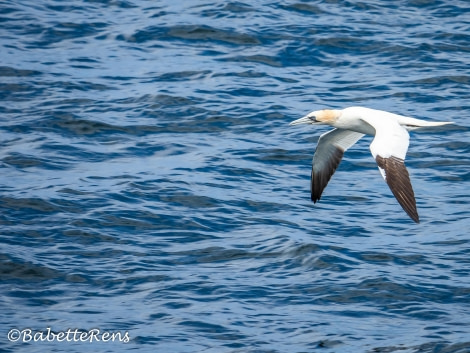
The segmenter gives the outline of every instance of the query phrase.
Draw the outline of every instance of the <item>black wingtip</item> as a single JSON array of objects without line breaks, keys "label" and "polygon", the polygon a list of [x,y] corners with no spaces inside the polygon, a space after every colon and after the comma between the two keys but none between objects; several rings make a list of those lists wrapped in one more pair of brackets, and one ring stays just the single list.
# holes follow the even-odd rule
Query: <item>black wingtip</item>
[{"label": "black wingtip", "polygon": [[415,214],[409,214],[408,212],[409,217],[416,223],[419,224],[420,222],[420,221],[419,217],[417,213]]},{"label": "black wingtip", "polygon": [[415,197],[408,172],[404,164],[404,160],[393,156],[385,158],[378,155],[376,157],[376,161],[379,167],[385,171],[385,180],[396,199],[406,213],[415,223],[419,223],[419,217],[416,205]]},{"label": "black wingtip", "polygon": [[314,204],[320,200],[321,196],[323,190],[319,190],[316,183],[315,185],[313,182],[313,180],[314,180],[312,176],[311,183],[311,199],[314,203]]}]

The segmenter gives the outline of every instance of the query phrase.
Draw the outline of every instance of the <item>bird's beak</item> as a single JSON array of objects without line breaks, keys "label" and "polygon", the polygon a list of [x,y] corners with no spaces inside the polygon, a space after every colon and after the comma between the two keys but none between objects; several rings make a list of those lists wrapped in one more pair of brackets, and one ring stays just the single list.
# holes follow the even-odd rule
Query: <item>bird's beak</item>
[{"label": "bird's beak", "polygon": [[292,121],[289,125],[307,124],[312,124],[317,122],[317,121],[314,116],[307,115],[299,119]]}]

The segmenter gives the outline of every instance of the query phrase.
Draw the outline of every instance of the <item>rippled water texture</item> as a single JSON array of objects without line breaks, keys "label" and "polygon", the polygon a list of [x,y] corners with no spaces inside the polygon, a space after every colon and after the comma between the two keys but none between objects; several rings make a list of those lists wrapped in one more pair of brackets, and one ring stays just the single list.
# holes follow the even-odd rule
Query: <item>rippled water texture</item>
[{"label": "rippled water texture", "polygon": [[[213,353],[388,352],[470,352],[470,183],[470,3],[466,1],[271,1],[233,2],[116,0],[72,1],[4,1],[0,5],[0,234],[1,352],[209,352]],[[309,198],[310,163],[319,135],[328,130],[323,127],[287,125],[311,110],[361,105],[430,120],[456,122],[451,126],[412,134],[407,163],[416,195],[421,224],[414,224],[401,209],[380,176],[369,150],[370,138],[364,138],[348,152],[319,203],[314,205]],[[36,332],[98,329],[102,331],[128,333],[131,342],[10,342],[7,335],[12,329]]]}]

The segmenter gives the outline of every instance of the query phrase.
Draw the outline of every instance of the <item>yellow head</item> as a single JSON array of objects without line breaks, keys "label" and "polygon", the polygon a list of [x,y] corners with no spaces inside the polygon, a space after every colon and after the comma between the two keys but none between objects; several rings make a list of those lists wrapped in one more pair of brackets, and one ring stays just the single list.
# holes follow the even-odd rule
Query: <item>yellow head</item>
[{"label": "yellow head", "polygon": [[313,111],[305,116],[290,123],[290,125],[305,124],[318,124],[333,125],[341,115],[341,110],[325,109],[323,110]]}]

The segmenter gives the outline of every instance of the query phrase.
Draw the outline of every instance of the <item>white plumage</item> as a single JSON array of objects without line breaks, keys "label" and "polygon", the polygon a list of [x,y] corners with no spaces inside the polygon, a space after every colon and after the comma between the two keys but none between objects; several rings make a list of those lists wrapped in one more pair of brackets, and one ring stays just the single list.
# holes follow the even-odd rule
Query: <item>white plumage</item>
[{"label": "white plumage", "polygon": [[371,152],[378,165],[380,171],[395,197],[405,211],[418,224],[419,220],[414,194],[408,172],[404,164],[409,142],[409,131],[427,127],[446,125],[451,122],[431,122],[399,115],[384,111],[361,107],[350,107],[342,110],[324,110],[314,111],[301,118],[290,123],[290,125],[304,124],[323,125],[329,125],[336,128],[321,135],[313,158],[311,180],[311,199],[315,202],[319,200],[324,189],[340,162],[345,151],[355,144],[363,135],[371,135],[375,137],[370,146]]}]

